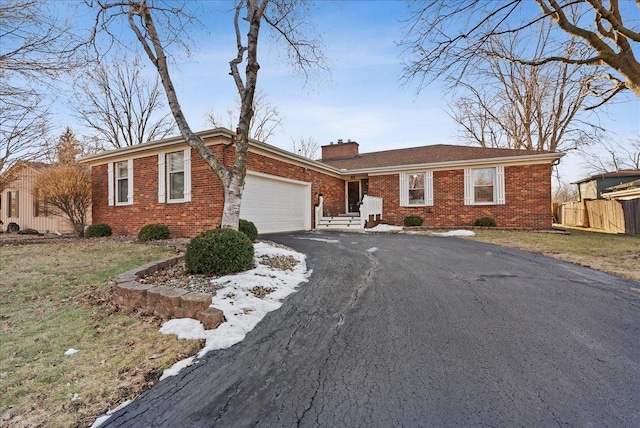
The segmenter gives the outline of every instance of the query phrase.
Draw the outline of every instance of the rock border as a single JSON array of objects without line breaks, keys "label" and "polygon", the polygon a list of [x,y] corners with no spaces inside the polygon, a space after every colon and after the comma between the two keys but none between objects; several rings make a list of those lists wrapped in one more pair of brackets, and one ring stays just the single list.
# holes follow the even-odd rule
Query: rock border
[{"label": "rock border", "polygon": [[112,300],[117,305],[133,309],[137,309],[145,313],[152,314],[161,318],[191,318],[199,320],[203,324],[205,329],[214,329],[224,321],[224,315],[221,310],[211,306],[213,296],[208,293],[185,290],[164,285],[142,284],[138,280],[159,270],[176,264],[184,259],[184,254],[149,263],[119,275],[118,276],[113,287]]}]

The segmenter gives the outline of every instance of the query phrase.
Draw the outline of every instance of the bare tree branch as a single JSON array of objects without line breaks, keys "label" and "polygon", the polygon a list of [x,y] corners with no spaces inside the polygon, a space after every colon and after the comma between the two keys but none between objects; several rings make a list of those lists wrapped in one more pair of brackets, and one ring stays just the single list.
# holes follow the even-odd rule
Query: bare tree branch
[{"label": "bare tree branch", "polygon": [[[259,141],[268,142],[271,137],[277,133],[282,123],[282,118],[277,107],[271,104],[268,100],[268,95],[265,91],[257,90],[254,96],[253,107],[254,113],[250,125],[249,137]],[[237,118],[233,111],[240,111],[241,103],[238,97],[236,110],[228,108],[225,113],[226,117],[220,115],[212,108],[209,112],[205,114],[205,119],[215,128],[222,127],[232,129],[237,123]]]},{"label": "bare tree branch", "polygon": [[599,139],[597,143],[587,148],[580,150],[579,153],[585,166],[595,173],[615,172],[626,169],[640,170],[640,134],[634,138],[629,140],[624,143],[617,140],[611,136],[607,136],[606,143],[604,138]]},{"label": "bare tree branch", "polygon": [[73,36],[66,26],[59,23],[47,2],[34,0],[5,0],[0,3],[0,187],[10,179],[5,174],[17,160],[32,160],[38,157],[49,127],[49,95],[55,91],[54,81],[61,74],[69,71],[78,64],[72,58],[74,42]]},{"label": "bare tree branch", "polygon": [[318,142],[311,137],[301,137],[297,140],[293,138],[291,140],[291,150],[292,152],[310,159],[317,159],[319,156],[320,146]]},{"label": "bare tree branch", "polygon": [[[465,80],[457,82],[464,93],[456,102],[450,115],[462,128],[461,137],[469,142],[486,147],[502,147],[542,151],[566,151],[588,143],[601,129],[587,120],[584,108],[592,92],[590,84],[596,78],[592,75],[583,73],[579,67],[562,63],[552,63],[536,67],[502,59],[518,55],[525,48],[541,56],[549,44],[551,33],[547,25],[542,25],[538,39],[519,40],[518,34],[507,34],[500,39],[494,38],[487,44],[484,59]],[[576,48],[575,44],[569,44],[564,48],[569,51]]]},{"label": "bare tree branch", "polygon": [[[506,34],[519,34],[522,39],[536,33],[537,24],[543,22],[554,26],[553,36],[557,50],[538,55],[531,51],[523,51],[506,59],[528,65],[541,66],[550,63],[561,63],[592,67],[606,67],[617,80],[611,90],[604,92],[607,101],[622,90],[620,82],[624,82],[624,89],[630,90],[640,97],[640,63],[636,57],[640,34],[637,30],[637,11],[630,2],[609,1],[606,6],[602,0],[535,0],[539,8],[539,13],[532,10],[528,1],[520,0],[477,0],[463,1],[415,0],[410,3],[410,17],[407,21],[406,37],[400,42],[406,57],[404,76],[406,82],[416,81],[419,89],[441,76],[448,76],[454,84],[481,61],[495,39],[499,39]],[[562,46],[573,38],[580,41],[580,48],[569,53]]]},{"label": "bare tree branch", "polygon": [[80,89],[72,105],[78,119],[94,132],[92,136],[101,146],[117,148],[135,145],[163,138],[170,134],[174,126],[171,114],[161,112],[165,107],[162,90],[157,76],[152,83],[141,76],[142,68],[137,58],[130,62],[125,55],[110,65],[98,65],[84,72],[78,85]]}]

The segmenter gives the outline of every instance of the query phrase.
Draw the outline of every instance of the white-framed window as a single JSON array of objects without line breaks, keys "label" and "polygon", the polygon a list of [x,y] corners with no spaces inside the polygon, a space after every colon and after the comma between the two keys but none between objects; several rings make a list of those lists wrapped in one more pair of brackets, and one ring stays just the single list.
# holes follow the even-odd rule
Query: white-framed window
[{"label": "white-framed window", "polygon": [[110,206],[117,205],[117,206],[133,204],[133,159],[129,159],[124,161],[114,162],[108,164],[108,197]]},{"label": "white-framed window", "polygon": [[497,167],[481,168],[469,168],[464,170],[464,179],[465,205],[500,205],[505,204],[505,191],[504,166],[498,166]]},{"label": "white-framed window", "polygon": [[158,155],[158,201],[162,203],[166,202],[170,203],[187,202],[191,201],[191,152],[189,148],[184,150],[167,153],[162,153]]},{"label": "white-framed window", "polygon": [[411,173],[400,173],[400,206],[433,206],[433,171],[425,171],[427,172]]}]

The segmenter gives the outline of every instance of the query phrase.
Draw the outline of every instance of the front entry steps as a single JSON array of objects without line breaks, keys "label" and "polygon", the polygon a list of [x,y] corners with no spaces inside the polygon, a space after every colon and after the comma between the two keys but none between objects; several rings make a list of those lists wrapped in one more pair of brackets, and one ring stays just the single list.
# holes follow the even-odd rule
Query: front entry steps
[{"label": "front entry steps", "polygon": [[318,222],[316,230],[362,230],[361,220],[360,216],[342,215],[336,216],[321,217]]}]

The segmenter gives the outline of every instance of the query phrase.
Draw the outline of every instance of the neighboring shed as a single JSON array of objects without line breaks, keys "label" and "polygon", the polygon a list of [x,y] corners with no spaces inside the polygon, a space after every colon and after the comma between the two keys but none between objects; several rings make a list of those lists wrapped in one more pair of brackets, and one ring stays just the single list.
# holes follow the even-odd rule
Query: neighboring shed
[{"label": "neighboring shed", "polygon": [[598,199],[602,199],[603,198],[602,194],[607,188],[635,180],[640,179],[640,170],[622,170],[615,172],[610,172],[593,175],[572,183],[578,185],[579,195],[579,200]]}]

